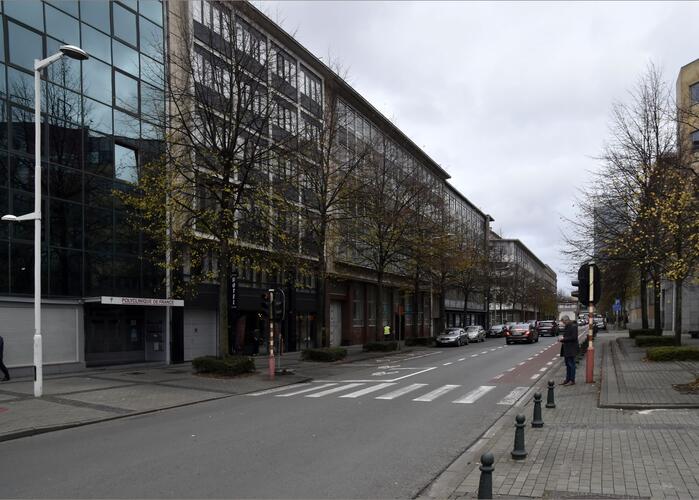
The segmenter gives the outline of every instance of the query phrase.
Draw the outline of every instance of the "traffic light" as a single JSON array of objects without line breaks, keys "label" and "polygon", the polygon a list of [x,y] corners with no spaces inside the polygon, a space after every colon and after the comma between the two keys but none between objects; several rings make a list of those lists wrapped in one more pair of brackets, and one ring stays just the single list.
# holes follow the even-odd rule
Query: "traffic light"
[{"label": "traffic light", "polygon": [[261,299],[260,306],[262,311],[261,315],[262,313],[263,318],[269,319],[270,317],[270,300],[269,293],[264,293],[261,295]]},{"label": "traffic light", "polygon": [[279,289],[274,292],[273,316],[275,321],[284,321],[286,313],[285,294],[282,290]]},{"label": "traffic light", "polygon": [[[578,271],[578,279],[571,282],[573,287],[578,287],[578,290],[574,290],[571,294],[573,297],[577,297],[579,301],[582,305],[587,306],[590,304],[596,304],[599,300],[601,293],[601,277],[599,269],[595,264],[590,264],[586,263],[581,266]],[[590,297],[590,272],[592,269],[593,289],[593,293]]]},{"label": "traffic light", "polygon": [[579,281],[577,280],[573,280],[572,282],[571,280],[571,285],[576,288],[576,289],[571,292],[571,296],[577,298],[579,297],[579,289],[578,291],[577,287],[579,287]]}]

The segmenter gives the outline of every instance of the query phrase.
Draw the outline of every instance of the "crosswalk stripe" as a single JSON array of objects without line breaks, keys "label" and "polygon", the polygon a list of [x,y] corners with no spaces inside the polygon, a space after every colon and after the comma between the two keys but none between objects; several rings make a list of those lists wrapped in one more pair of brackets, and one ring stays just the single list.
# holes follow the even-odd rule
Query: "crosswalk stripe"
[{"label": "crosswalk stripe", "polygon": [[432,401],[438,397],[445,394],[450,391],[460,387],[460,385],[445,385],[428,393],[420,397],[413,399],[413,401],[429,402]]},{"label": "crosswalk stripe", "polygon": [[470,404],[474,402],[487,393],[495,388],[495,386],[481,386],[468,393],[461,398],[452,402],[455,403]]},{"label": "crosswalk stripe", "polygon": [[516,403],[519,399],[528,389],[528,387],[517,387],[506,396],[501,401],[496,404],[501,405],[512,405]]},{"label": "crosswalk stripe", "polygon": [[276,397],[287,397],[305,393],[337,385],[336,383],[328,383],[298,391],[295,391],[290,393],[280,394],[276,395]]},{"label": "crosswalk stripe", "polygon": [[302,383],[273,388],[253,393],[246,394],[249,396],[257,396],[270,394],[287,390],[295,388],[308,386],[312,383],[308,382],[306,383]]},{"label": "crosswalk stripe", "polygon": [[375,399],[390,400],[414,391],[419,389],[429,384],[421,383],[415,383],[397,390],[393,391],[389,393],[375,398]]},{"label": "crosswalk stripe", "polygon": [[397,384],[394,383],[382,383],[377,385],[365,388],[345,395],[339,396],[341,398],[357,398],[364,395],[383,389]]},{"label": "crosswalk stripe", "polygon": [[464,358],[459,358],[458,361],[463,361],[466,359]]},{"label": "crosswalk stripe", "polygon": [[538,373],[536,374],[531,377],[529,377],[533,380],[538,379],[541,375],[542,374]]},{"label": "crosswalk stripe", "polygon": [[345,385],[325,390],[320,392],[307,395],[305,397],[313,398],[317,398],[321,397],[338,392],[339,392],[356,387],[364,385],[363,383],[353,383]]}]

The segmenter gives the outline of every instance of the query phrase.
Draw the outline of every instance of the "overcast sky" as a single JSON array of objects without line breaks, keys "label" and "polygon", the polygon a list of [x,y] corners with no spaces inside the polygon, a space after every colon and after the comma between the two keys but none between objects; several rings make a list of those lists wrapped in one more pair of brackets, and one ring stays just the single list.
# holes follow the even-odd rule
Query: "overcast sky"
[{"label": "overcast sky", "polygon": [[254,3],[323,61],[336,60],[348,71],[348,82],[450,174],[453,185],[483,211],[494,217],[493,229],[507,238],[518,238],[558,273],[558,286],[570,290],[570,264],[561,256],[562,232],[569,231],[561,217],[575,217],[573,201],[577,187],[590,181],[590,171],[599,167],[596,160],[607,137],[611,102],[625,99],[627,91],[651,61],[658,65],[673,88],[680,67],[699,58],[699,40],[695,26],[699,17],[699,3],[643,2],[552,3],[420,2],[332,2],[268,1]]}]

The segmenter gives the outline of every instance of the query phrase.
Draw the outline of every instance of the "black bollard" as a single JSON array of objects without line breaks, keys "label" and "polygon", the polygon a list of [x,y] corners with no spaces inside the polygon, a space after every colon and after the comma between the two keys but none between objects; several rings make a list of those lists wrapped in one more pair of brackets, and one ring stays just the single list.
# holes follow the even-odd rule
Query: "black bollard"
[{"label": "black bollard", "polygon": [[540,428],[544,426],[544,423],[542,417],[542,411],[541,407],[542,397],[541,393],[534,393],[534,405],[532,425],[533,428]]},{"label": "black bollard", "polygon": [[548,383],[548,388],[547,399],[546,408],[556,408],[555,402],[554,399],[554,389],[555,385],[554,381],[550,380]]},{"label": "black bollard", "polygon": [[493,465],[494,461],[494,457],[492,453],[488,452],[481,456],[481,466],[479,467],[481,472],[478,491],[478,499],[492,499],[492,473],[494,469]]},{"label": "black bollard", "polygon": [[516,416],[516,426],[514,442],[514,448],[511,453],[512,458],[516,460],[520,460],[527,457],[527,453],[525,449],[525,438],[524,433],[526,416],[520,414]]}]

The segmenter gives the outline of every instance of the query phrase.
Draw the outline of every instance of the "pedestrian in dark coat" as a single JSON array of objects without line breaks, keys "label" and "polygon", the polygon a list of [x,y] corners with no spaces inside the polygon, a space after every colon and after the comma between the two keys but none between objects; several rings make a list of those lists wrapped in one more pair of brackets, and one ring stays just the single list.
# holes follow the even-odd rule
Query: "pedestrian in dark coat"
[{"label": "pedestrian in dark coat", "polygon": [[566,369],[566,379],[560,385],[575,385],[575,375],[576,369],[575,358],[578,353],[578,328],[576,323],[570,320],[569,316],[564,316],[562,319],[565,324],[564,334],[558,338],[561,343],[561,354],[564,358]]},{"label": "pedestrian in dark coat", "polygon": [[4,379],[3,377],[2,381],[9,381],[10,377],[9,372],[3,361],[4,349],[4,340],[2,336],[0,336],[0,370],[4,375]]}]

